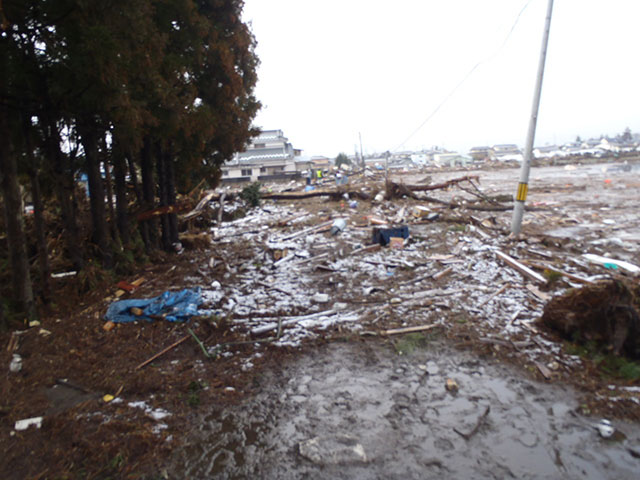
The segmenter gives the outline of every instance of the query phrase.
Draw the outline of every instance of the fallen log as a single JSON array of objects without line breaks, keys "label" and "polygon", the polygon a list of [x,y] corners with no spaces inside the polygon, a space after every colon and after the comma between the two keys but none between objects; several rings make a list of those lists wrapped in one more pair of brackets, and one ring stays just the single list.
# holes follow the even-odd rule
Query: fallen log
[{"label": "fallen log", "polygon": [[[461,182],[476,180],[476,181],[480,180],[478,175],[471,176],[467,176],[461,177],[444,182],[439,184],[427,185],[422,185],[400,184],[409,190],[413,192],[418,191],[428,191],[432,190],[445,189],[451,186]],[[389,182],[393,185],[399,185],[392,182]]]},{"label": "fallen log", "polygon": [[415,185],[399,183],[388,181],[386,185],[386,193],[385,198],[388,200],[404,195],[408,196],[415,199],[420,199],[412,192],[419,192],[444,189],[461,182],[476,180],[477,182],[480,176],[474,175],[476,176],[466,176],[450,180],[439,184],[427,185]]},{"label": "fallen log", "polygon": [[352,197],[356,197],[363,200],[367,200],[371,197],[366,193],[355,189],[347,189],[342,188],[338,189],[318,189],[309,191],[291,192],[266,193],[261,195],[261,199],[282,200],[288,200],[312,198],[313,197],[327,196],[334,200],[337,200],[343,197],[345,193]]},{"label": "fallen log", "polygon": [[145,211],[137,214],[136,218],[138,222],[148,220],[152,218],[160,216],[179,212],[185,210],[189,205],[185,202],[181,202],[181,203],[170,205],[158,207],[151,210]]}]

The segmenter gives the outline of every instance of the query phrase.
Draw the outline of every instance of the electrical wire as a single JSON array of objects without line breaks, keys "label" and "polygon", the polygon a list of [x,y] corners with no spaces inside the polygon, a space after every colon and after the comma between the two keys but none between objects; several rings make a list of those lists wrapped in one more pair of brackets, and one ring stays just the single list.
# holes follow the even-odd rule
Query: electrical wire
[{"label": "electrical wire", "polygon": [[406,139],[393,150],[394,153],[402,147],[429,122],[444,105],[468,79],[478,67],[493,60],[505,47],[516,27],[523,13],[530,4],[532,0],[528,0],[519,12],[514,21],[512,26],[500,47],[490,56],[482,60],[475,64],[463,78],[435,108],[431,113]]}]

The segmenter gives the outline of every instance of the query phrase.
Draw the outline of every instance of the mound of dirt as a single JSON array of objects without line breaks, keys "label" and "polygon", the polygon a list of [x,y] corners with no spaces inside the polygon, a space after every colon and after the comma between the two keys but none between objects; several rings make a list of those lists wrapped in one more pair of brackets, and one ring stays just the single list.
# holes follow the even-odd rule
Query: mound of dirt
[{"label": "mound of dirt", "polygon": [[541,324],[560,333],[565,339],[581,342],[594,341],[600,346],[611,350],[616,354],[623,354],[634,359],[640,359],[640,284],[617,280],[607,280],[568,291],[563,295],[554,298],[545,306],[543,315],[540,319]]}]

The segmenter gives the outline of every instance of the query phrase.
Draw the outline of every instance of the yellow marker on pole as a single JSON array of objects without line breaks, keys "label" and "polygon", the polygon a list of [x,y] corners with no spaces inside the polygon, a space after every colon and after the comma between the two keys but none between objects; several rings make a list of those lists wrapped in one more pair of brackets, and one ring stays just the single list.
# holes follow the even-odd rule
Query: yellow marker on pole
[{"label": "yellow marker on pole", "polygon": [[528,189],[528,184],[526,183],[522,183],[522,182],[518,184],[518,187],[516,197],[516,201],[523,202],[527,201],[526,200]]}]

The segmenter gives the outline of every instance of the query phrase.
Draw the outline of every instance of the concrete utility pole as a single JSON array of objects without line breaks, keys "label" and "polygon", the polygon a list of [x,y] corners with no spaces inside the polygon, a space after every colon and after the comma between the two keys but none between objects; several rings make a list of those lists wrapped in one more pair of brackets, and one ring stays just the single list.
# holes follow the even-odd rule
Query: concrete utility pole
[{"label": "concrete utility pole", "polygon": [[512,234],[520,234],[525,202],[528,190],[528,182],[534,142],[541,92],[547,49],[553,5],[553,0],[549,0],[546,17],[538,70],[531,115],[525,147],[525,153],[521,169],[520,179],[517,190],[512,220],[511,228]]},{"label": "concrete utility pole", "polygon": [[363,154],[362,145],[362,139],[360,131],[359,133],[360,151],[360,156],[363,168],[365,167],[365,163]]}]

